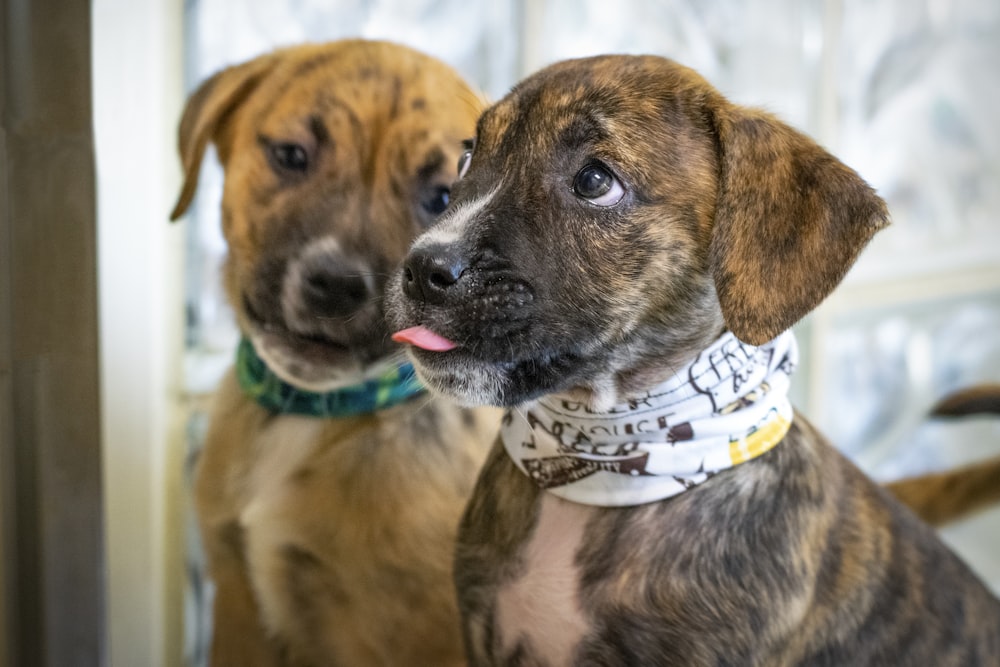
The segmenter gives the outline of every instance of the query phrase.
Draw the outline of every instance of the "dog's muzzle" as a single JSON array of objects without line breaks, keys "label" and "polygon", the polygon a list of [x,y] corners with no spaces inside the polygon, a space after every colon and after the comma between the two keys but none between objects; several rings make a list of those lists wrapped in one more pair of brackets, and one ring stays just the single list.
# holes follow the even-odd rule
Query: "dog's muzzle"
[{"label": "dog's muzzle", "polygon": [[402,287],[405,295],[410,299],[434,305],[442,305],[447,299],[448,293],[459,281],[469,268],[469,264],[464,254],[457,245],[437,243],[414,249],[408,256],[403,266],[403,274]]},{"label": "dog's muzzle", "polygon": [[531,317],[535,299],[533,288],[514,271],[510,263],[488,251],[468,252],[461,243],[434,242],[415,246],[403,263],[400,282],[403,316],[394,323],[403,326],[424,325],[438,334],[473,350],[484,358],[496,360],[509,360],[511,338],[524,333]]}]

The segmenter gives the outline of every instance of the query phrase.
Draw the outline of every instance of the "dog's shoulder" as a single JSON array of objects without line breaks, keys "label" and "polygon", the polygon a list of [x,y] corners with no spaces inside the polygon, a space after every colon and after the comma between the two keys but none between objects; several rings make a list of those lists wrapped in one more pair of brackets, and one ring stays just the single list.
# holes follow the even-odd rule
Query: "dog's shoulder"
[{"label": "dog's shoulder", "polygon": [[[932,530],[834,448],[800,415],[782,442],[767,453],[668,501],[620,510],[604,510],[591,519],[590,533],[617,536],[584,545],[577,557],[596,631],[579,650],[597,660],[624,652],[641,656],[640,664],[661,664],[672,659],[692,664],[915,664],[916,656],[956,653],[956,664],[977,664],[976,656],[987,656],[998,639],[994,625],[1000,617],[1000,605],[960,560],[932,536]],[[658,548],[636,549],[635,544],[649,544],[653,533]],[[615,637],[630,637],[629,647],[617,646]],[[622,607],[631,609],[628,619],[620,615]],[[965,637],[951,636],[957,626]],[[968,620],[955,626],[955,616]],[[726,609],[742,609],[735,617]],[[878,621],[893,617],[891,625]]]},{"label": "dog's shoulder", "polygon": [[[800,626],[812,628],[813,647],[789,645],[802,658],[827,664],[917,664],[919,655],[953,655],[956,664],[983,664],[984,656],[995,655],[1000,636],[994,627],[1000,620],[1000,603],[953,552],[937,539],[932,528],[829,443],[804,418],[796,417],[797,426],[783,445],[784,462],[798,458],[794,454],[812,451],[818,456],[816,474],[822,475],[818,511],[802,526],[811,530],[808,547],[798,552],[814,575],[806,580],[813,580],[812,602]],[[806,496],[796,494],[782,503],[806,500]],[[891,625],[878,621],[892,617]],[[843,636],[830,637],[834,629]]]}]

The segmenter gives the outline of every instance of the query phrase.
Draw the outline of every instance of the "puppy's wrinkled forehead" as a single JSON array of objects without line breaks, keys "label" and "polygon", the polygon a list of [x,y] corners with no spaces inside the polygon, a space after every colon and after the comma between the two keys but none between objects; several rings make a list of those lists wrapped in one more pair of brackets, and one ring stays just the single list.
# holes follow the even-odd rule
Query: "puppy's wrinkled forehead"
[{"label": "puppy's wrinkled forehead", "polygon": [[439,102],[432,86],[437,85],[443,94],[461,95],[461,82],[441,71],[438,83],[428,71],[435,64],[385,59],[359,60],[359,56],[349,51],[334,51],[317,55],[309,59],[284,63],[260,88],[250,122],[257,132],[281,133],[302,129],[312,132],[321,140],[336,130],[335,125],[341,125],[345,135],[366,142],[374,142],[393,125],[419,122],[436,113],[444,132],[453,131],[453,125],[463,125],[463,114]]},{"label": "puppy's wrinkled forehead", "polygon": [[485,112],[477,125],[477,152],[494,152],[502,148],[508,155],[513,145],[520,149],[549,150],[587,145],[608,150],[613,153],[648,144],[668,130],[675,136],[693,128],[706,127],[710,122],[706,115],[706,105],[718,99],[717,93],[699,74],[674,62],[656,57],[599,56],[561,62],[547,68],[514,87],[509,95]]}]

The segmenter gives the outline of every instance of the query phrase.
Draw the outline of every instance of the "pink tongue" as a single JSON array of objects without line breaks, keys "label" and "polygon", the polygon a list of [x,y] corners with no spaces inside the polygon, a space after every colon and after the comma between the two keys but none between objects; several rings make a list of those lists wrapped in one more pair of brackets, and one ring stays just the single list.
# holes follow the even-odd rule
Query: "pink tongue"
[{"label": "pink tongue", "polygon": [[456,348],[457,344],[431,331],[423,326],[415,326],[394,333],[391,337],[393,341],[412,345],[426,350],[443,352]]}]

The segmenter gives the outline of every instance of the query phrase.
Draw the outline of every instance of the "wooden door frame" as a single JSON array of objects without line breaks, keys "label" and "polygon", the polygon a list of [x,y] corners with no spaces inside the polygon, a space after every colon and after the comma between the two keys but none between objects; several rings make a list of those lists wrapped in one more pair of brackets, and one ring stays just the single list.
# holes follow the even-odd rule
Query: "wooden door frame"
[{"label": "wooden door frame", "polygon": [[3,48],[0,64],[0,379],[0,590],[0,663],[11,665],[76,666],[103,664],[105,656],[104,542],[102,512],[95,176],[92,125],[90,3],[79,0],[2,0],[0,38]]}]

